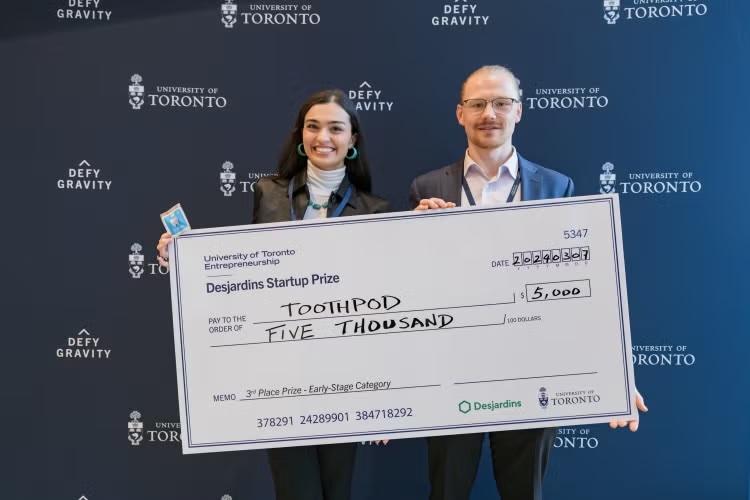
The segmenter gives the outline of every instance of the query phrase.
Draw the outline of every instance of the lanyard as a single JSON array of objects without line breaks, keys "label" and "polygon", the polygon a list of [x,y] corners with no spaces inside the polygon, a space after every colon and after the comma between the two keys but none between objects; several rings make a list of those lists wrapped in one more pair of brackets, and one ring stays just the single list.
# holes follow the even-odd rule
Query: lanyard
[{"label": "lanyard", "polygon": [[[340,204],[336,206],[335,210],[331,213],[326,216],[328,217],[339,217],[343,211],[350,199],[352,194],[352,185],[349,185],[343,196]],[[295,208],[292,194],[294,189],[293,183],[293,179],[290,179],[288,187],[288,195],[290,206],[290,220],[293,221],[297,220],[297,216]]]},{"label": "lanyard", "polygon": [[[517,192],[520,185],[521,177],[520,166],[506,202],[510,203],[510,202],[514,201]],[[475,206],[476,204],[475,200],[472,194],[467,181],[465,175],[462,174],[462,182],[463,190],[466,196],[468,202],[470,206]]]}]

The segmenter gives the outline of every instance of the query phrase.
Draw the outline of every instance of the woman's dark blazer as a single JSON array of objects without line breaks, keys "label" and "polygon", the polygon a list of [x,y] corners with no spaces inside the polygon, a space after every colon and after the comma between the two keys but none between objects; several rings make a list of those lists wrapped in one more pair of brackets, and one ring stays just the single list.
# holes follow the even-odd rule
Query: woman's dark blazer
[{"label": "woman's dark blazer", "polygon": [[[268,450],[269,461],[274,481],[277,500],[298,500],[302,498],[326,498],[330,500],[350,500],[352,479],[356,450],[355,442],[326,445],[273,448]],[[273,176],[261,178],[255,185],[253,223],[285,222],[291,219],[288,179]],[[360,192],[353,188],[352,194],[341,216],[373,214],[388,211],[388,201],[368,193]],[[292,197],[297,218],[303,218],[309,199],[309,193],[306,183],[306,170],[294,176]],[[333,212],[339,205],[350,184],[348,178],[344,177],[339,189],[331,195],[328,210]]]},{"label": "woman's dark blazer", "polygon": [[[289,221],[291,217],[290,204],[288,197],[289,180],[276,176],[262,178],[255,184],[254,199],[253,223],[263,223]],[[369,193],[361,192],[354,188],[347,205],[343,210],[341,216],[360,215],[389,212],[389,205],[387,201]],[[306,183],[306,171],[302,170],[293,179],[294,190],[292,194],[297,218],[303,219],[309,200],[309,193]],[[346,191],[350,184],[348,178],[345,176],[338,189],[330,198],[328,210],[330,214],[341,202]]]}]

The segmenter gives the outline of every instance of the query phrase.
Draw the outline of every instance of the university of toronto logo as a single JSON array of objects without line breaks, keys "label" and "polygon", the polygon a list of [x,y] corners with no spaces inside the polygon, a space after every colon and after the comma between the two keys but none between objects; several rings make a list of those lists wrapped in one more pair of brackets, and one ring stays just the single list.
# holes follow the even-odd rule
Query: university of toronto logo
[{"label": "university of toronto logo", "polygon": [[620,0],[603,0],[604,18],[608,24],[615,24],[619,18]]},{"label": "university of toronto logo", "polygon": [[233,162],[225,161],[222,165],[223,172],[220,173],[220,189],[226,198],[227,197],[231,196],[236,189],[235,185],[236,181],[236,173],[232,172],[234,167]]},{"label": "university of toronto logo", "polygon": [[144,86],[140,83],[144,80],[139,74],[135,74],[131,76],[131,83],[128,88],[129,90],[129,102],[133,110],[140,110],[144,102]]},{"label": "university of toronto logo", "polygon": [[542,409],[546,409],[548,407],[549,401],[547,390],[544,386],[539,389],[538,396],[538,400],[539,404]]},{"label": "university of toronto logo", "polygon": [[603,0],[603,19],[610,25],[614,25],[621,17],[621,10],[624,21],[651,19],[659,19],[704,16],[708,14],[708,4],[697,0],[633,0],[629,2],[632,6],[621,7],[622,0]]},{"label": "university of toronto logo", "polygon": [[600,194],[608,194],[616,192],[616,174],[612,173],[614,169],[614,165],[610,162],[606,162],[602,167],[605,173],[600,174]]},{"label": "university of toronto logo", "polygon": [[133,110],[141,110],[145,103],[146,107],[173,108],[211,109],[216,108],[223,109],[227,107],[228,101],[227,97],[219,93],[219,89],[215,87],[197,86],[190,86],[172,83],[164,84],[151,84],[155,92],[146,94],[142,76],[138,74],[133,74],[130,79],[131,82],[128,87],[129,103]]},{"label": "university of toronto logo", "polygon": [[225,28],[233,28],[236,23],[237,19],[237,10],[238,8],[236,4],[234,4],[233,0],[226,0],[221,6],[221,20]]},{"label": "university of toronto logo", "polygon": [[144,256],[141,252],[143,246],[138,243],[133,243],[130,248],[131,252],[129,255],[129,272],[132,278],[139,279],[143,273],[144,269]]},{"label": "university of toronto logo", "polygon": [[239,20],[239,25],[318,25],[321,20],[320,14],[313,11],[313,6],[308,3],[293,1],[287,1],[275,3],[269,2],[252,3],[247,5],[244,12],[240,10],[236,0],[223,0],[220,7],[220,21],[226,29],[233,29]]},{"label": "university of toronto logo", "polygon": [[132,411],[130,414],[130,420],[128,423],[128,438],[132,446],[139,446],[143,439],[143,430],[144,424],[140,420],[142,416],[139,411]]}]

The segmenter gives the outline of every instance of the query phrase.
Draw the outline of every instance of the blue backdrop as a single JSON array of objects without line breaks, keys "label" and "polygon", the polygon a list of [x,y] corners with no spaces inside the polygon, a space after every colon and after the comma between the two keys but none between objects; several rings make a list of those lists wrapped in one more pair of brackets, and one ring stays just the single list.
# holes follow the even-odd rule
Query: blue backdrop
[{"label": "blue backdrop", "polygon": [[[3,423],[11,453],[4,459],[0,497],[18,499],[126,500],[141,499],[239,500],[273,498],[264,451],[185,456],[181,455],[168,278],[156,263],[154,246],[162,229],[157,215],[179,200],[196,227],[244,224],[251,220],[252,182],[273,171],[282,142],[304,97],[321,88],[340,87],[357,99],[369,144],[376,192],[406,210],[409,183],[416,174],[456,161],[463,154],[466,138],[454,118],[459,85],[469,72],[483,64],[505,64],[520,77],[525,111],[514,141],[523,156],[572,176],[579,194],[595,194],[609,181],[620,194],[637,383],[650,408],[637,434],[596,426],[560,429],[545,486],[548,499],[750,499],[748,408],[748,225],[745,193],[750,185],[748,149],[750,5],[742,0],[549,0],[293,1],[223,3],[218,1],[47,0],[4,4],[0,24],[1,96],[0,129],[4,223]],[[421,499],[428,493],[424,440],[400,440],[383,447],[361,446],[355,473],[354,499]],[[486,453],[472,499],[497,498]],[[127,439],[132,411],[140,412],[145,438],[136,446]],[[87,345],[97,349],[95,358],[75,357]],[[223,191],[219,182],[222,171],[235,181]],[[132,263],[144,258],[144,272],[134,277]]]}]

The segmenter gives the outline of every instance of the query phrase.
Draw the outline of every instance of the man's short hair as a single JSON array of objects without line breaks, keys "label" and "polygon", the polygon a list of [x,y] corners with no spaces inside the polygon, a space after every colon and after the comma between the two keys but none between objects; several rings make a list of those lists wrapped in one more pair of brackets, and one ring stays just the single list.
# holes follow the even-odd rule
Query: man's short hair
[{"label": "man's short hair", "polygon": [[468,75],[464,81],[462,82],[460,90],[459,103],[462,103],[464,99],[464,92],[465,86],[468,80],[475,75],[482,72],[500,73],[504,73],[510,76],[515,85],[517,96],[520,100],[520,81],[510,69],[501,65],[486,65],[477,69]]}]

